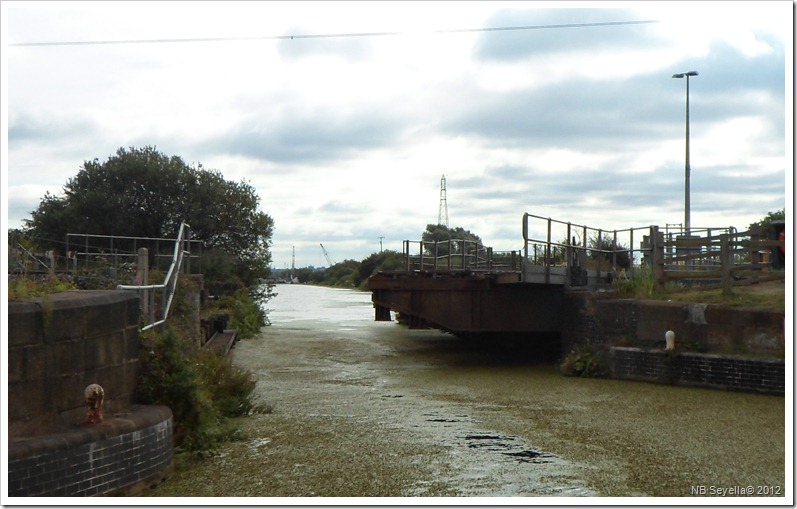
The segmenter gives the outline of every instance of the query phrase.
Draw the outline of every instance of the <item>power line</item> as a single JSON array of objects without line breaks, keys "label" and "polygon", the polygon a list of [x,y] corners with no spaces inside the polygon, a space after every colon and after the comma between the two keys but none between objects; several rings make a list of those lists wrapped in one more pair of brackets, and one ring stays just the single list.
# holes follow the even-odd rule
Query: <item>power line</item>
[{"label": "power line", "polygon": [[271,36],[231,37],[213,37],[162,39],[132,39],[88,41],[66,41],[10,43],[9,46],[41,47],[52,46],[118,45],[123,44],[150,44],[204,42],[221,42],[244,41],[342,38],[395,36],[429,34],[447,34],[531,30],[598,27],[621,26],[657,23],[659,20],[638,20],[630,21],[538,25],[458,29],[436,30],[425,32],[399,31],[319,34],[306,34]]}]

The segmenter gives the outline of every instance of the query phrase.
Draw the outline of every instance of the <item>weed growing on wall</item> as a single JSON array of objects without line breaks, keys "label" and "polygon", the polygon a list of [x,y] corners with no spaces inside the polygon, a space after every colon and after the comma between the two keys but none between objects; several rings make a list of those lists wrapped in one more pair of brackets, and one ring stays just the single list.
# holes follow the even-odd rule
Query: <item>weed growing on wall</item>
[{"label": "weed growing on wall", "polygon": [[606,363],[603,358],[587,346],[582,346],[574,349],[567,355],[560,365],[561,373],[566,376],[583,377],[604,377],[608,376],[609,371]]},{"label": "weed growing on wall", "polygon": [[52,276],[31,276],[23,274],[9,275],[8,280],[8,300],[15,300],[42,297],[54,293],[78,289],[76,286],[66,275]]}]

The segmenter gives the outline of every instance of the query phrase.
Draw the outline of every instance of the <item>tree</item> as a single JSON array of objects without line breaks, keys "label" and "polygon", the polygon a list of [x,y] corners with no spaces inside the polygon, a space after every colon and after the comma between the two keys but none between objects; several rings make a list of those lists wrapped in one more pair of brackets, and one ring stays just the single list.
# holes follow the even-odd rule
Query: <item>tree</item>
[{"label": "tree", "polygon": [[[444,241],[457,241],[451,243],[453,252],[457,252],[461,248],[461,244],[467,245],[467,249],[471,251],[475,250],[476,244],[482,245],[482,241],[479,236],[461,227],[452,228],[439,224],[428,224],[426,229],[422,235],[423,242],[430,242],[439,243],[436,251],[438,256],[447,256],[449,253],[449,244]],[[431,252],[428,254],[432,255],[435,253]]]},{"label": "tree", "polygon": [[191,168],[180,157],[164,155],[151,146],[140,148],[120,149],[104,163],[96,159],[84,163],[76,176],[68,180],[60,197],[47,193],[26,223],[26,229],[45,248],[61,248],[67,233],[160,238],[175,238],[182,221],[190,225],[192,239],[201,241],[204,250],[217,250],[233,257],[236,272],[247,285],[268,274],[270,259],[269,245],[273,230],[273,218],[258,210],[260,199],[250,183],[227,181],[217,170],[207,170],[200,165]]},{"label": "tree", "polygon": [[402,268],[404,259],[403,254],[392,250],[386,250],[379,253],[374,253],[362,260],[359,266],[355,285],[360,288],[366,280],[371,276],[375,274],[379,271],[388,271],[399,270]]},{"label": "tree", "polygon": [[761,231],[766,232],[768,231],[770,226],[773,221],[778,221],[785,220],[785,208],[777,211],[772,211],[768,212],[766,216],[760,220],[756,222],[749,225],[749,229],[752,230],[757,228],[761,228]]},{"label": "tree", "polygon": [[597,235],[589,238],[589,244],[591,252],[591,258],[599,261],[603,260],[609,264],[616,266],[622,269],[629,269],[631,266],[631,260],[629,247],[620,243],[615,243],[614,239],[607,237],[598,237]]}]

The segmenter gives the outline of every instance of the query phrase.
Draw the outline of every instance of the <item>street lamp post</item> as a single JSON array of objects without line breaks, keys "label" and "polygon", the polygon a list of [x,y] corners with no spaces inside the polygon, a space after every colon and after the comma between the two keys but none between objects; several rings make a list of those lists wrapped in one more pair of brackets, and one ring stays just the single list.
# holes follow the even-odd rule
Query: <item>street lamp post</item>
[{"label": "street lamp post", "polygon": [[684,224],[685,234],[688,238],[690,234],[691,221],[690,198],[690,133],[689,110],[689,78],[699,75],[697,71],[691,71],[684,73],[673,74],[672,78],[686,78],[686,131],[685,166],[685,211]]}]

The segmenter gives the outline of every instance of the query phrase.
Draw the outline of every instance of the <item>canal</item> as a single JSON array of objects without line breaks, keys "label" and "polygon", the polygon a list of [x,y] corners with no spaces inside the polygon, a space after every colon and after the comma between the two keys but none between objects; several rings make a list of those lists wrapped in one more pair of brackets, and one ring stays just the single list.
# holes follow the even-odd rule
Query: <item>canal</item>
[{"label": "canal", "polygon": [[783,397],[610,380],[561,377],[555,363],[536,361],[523,351],[485,348],[434,330],[410,330],[393,322],[374,322],[370,293],[299,285],[280,285],[268,305],[271,324],[256,338],[239,342],[232,352],[234,362],[256,373],[258,397],[273,410],[239,420],[247,439],[223,445],[219,453],[200,461],[181,460],[176,473],[144,496],[243,497],[684,497],[736,487],[752,487],[754,494],[785,494],[785,410]]}]

